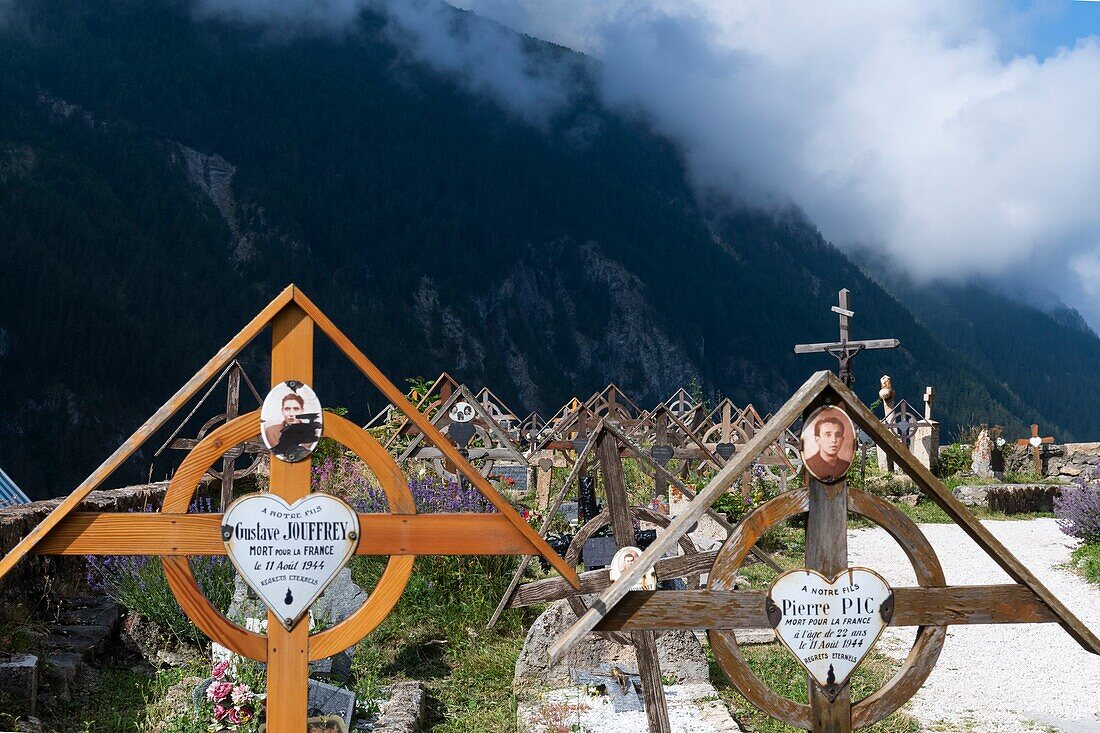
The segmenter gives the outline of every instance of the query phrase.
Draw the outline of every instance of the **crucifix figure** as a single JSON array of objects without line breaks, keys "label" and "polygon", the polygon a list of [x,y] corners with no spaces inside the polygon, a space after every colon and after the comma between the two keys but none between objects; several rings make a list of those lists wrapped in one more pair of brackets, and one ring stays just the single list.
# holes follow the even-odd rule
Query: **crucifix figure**
[{"label": "crucifix figure", "polygon": [[1053,437],[1039,437],[1038,424],[1031,424],[1031,437],[1017,440],[1016,445],[1023,447],[1029,447],[1034,463],[1036,475],[1042,476],[1041,447],[1044,444],[1051,444],[1055,441]]},{"label": "crucifix figure", "polygon": [[818,353],[828,353],[836,358],[839,363],[838,375],[845,386],[850,386],[855,382],[851,369],[851,361],[856,354],[866,349],[878,349],[897,348],[901,342],[895,338],[856,341],[850,340],[850,324],[849,319],[856,314],[849,307],[849,290],[845,288],[839,291],[838,306],[832,306],[831,310],[839,315],[840,338],[838,342],[808,344],[799,344],[794,347],[795,354]]}]

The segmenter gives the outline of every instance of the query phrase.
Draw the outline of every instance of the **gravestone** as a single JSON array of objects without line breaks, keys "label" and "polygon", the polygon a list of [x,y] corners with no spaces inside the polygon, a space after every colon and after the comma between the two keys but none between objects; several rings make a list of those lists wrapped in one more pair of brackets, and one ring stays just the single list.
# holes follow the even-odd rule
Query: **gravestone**
[{"label": "gravestone", "polygon": [[983,428],[975,442],[971,452],[971,472],[977,476],[984,478],[993,478],[992,464],[993,442],[989,434],[988,430]]},{"label": "gravestone", "polygon": [[[703,515],[698,521],[696,528],[688,535],[698,551],[704,552],[716,549],[724,542],[727,536],[726,530],[708,515]],[[669,516],[675,518],[685,510],[691,503],[684,494],[670,484],[668,493],[669,501]],[[705,581],[705,574],[702,579]]]},{"label": "gravestone", "polygon": [[617,550],[615,538],[611,536],[601,536],[588,539],[582,549],[582,558],[586,571],[609,566]]},{"label": "gravestone", "polygon": [[558,510],[567,523],[571,525],[578,524],[579,522],[579,507],[578,502],[570,501],[562,502]]},{"label": "gravestone", "polygon": [[[515,667],[513,687],[517,694],[524,695],[543,689],[570,687],[574,684],[571,674],[573,670],[599,671],[607,665],[617,666],[627,674],[637,675],[639,671],[633,646],[620,644],[601,635],[590,634],[560,662],[553,665],[549,664],[548,648],[577,618],[565,600],[554,602],[538,617],[529,630]],[[683,683],[709,682],[709,666],[701,645],[691,631],[671,631],[658,637],[656,644],[662,675]]]},{"label": "gravestone", "polygon": [[[925,410],[923,419],[916,422],[913,427],[910,449],[919,462],[934,473],[938,473],[940,434],[940,424],[931,417],[931,409],[934,399],[934,390],[930,387],[925,390],[924,398],[925,404]],[[994,451],[993,460],[998,452]],[[991,468],[996,473],[996,467]]]}]

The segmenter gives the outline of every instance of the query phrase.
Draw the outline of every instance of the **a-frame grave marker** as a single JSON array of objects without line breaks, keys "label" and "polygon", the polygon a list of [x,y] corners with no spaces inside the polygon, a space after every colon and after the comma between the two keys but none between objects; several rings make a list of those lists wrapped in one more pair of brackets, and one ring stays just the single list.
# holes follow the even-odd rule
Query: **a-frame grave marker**
[{"label": "a-frame grave marker", "polygon": [[[189,618],[208,636],[237,654],[268,663],[267,730],[271,733],[300,733],[306,729],[308,663],[329,657],[357,643],[390,613],[408,582],[416,555],[471,554],[542,555],[571,583],[580,585],[576,574],[406,398],[330,320],[294,286],[287,287],[0,562],[0,579],[28,554],[160,555],[173,594]],[[272,332],[271,377],[273,386],[292,380],[308,385],[314,381],[314,329],[319,329],[425,435],[500,512],[493,514],[418,514],[405,478],[390,455],[371,435],[340,415],[325,414],[323,433],[357,454],[378,477],[389,504],[389,513],[356,515],[355,554],[389,556],[387,568],[363,605],[339,624],[312,635],[302,621],[283,626],[286,619],[270,611],[266,637],[230,622],[201,593],[191,573],[188,556],[227,555],[221,514],[188,514],[188,505],[202,475],[224,454],[260,434],[260,410],[240,416],[211,431],[189,453],[170,484],[160,513],[82,513],[74,511],[80,503],[269,324]],[[325,496],[310,492],[311,461],[288,462],[272,458],[269,495],[292,505],[305,498]]]},{"label": "a-frame grave marker", "polygon": [[[628,570],[602,592],[586,613],[549,648],[554,663],[590,631],[632,631],[683,628],[708,630],[714,656],[738,690],[756,707],[793,727],[814,731],[847,731],[869,726],[900,708],[924,683],[936,663],[950,624],[1058,623],[1088,652],[1100,655],[1100,640],[975,518],[928,469],[913,456],[839,378],[828,372],[819,372],[806,382],[736,457],[728,463]],[[847,513],[863,515],[890,533],[912,561],[919,586],[891,588],[890,604],[879,609],[888,625],[918,627],[915,643],[900,670],[885,686],[863,699],[853,702],[845,679],[825,686],[808,677],[809,705],[778,695],[751,672],[730,629],[777,626],[784,612],[774,615],[765,590],[734,590],[733,579],[751,547],[767,529],[797,514],[808,513],[806,567],[838,582],[847,576]],[[988,554],[1015,583],[977,586],[948,586],[934,549],[914,522],[886,500],[846,486],[845,480],[826,485],[811,477],[807,487],[790,490],[760,506],[742,520],[715,559],[706,591],[632,591],[647,567],[659,561],[762,451],[801,417],[805,419],[821,406],[838,406],[861,428]]]},{"label": "a-frame grave marker", "polygon": [[[526,465],[526,458],[503,427],[497,423],[465,385],[458,385],[429,420],[444,435],[454,443],[469,461],[482,460],[487,461],[480,473],[486,477],[490,472],[493,462],[502,460]],[[414,437],[397,459],[399,465],[404,465],[407,461],[417,459],[432,460],[442,478],[448,478],[453,475],[442,462],[443,455],[438,448],[424,444],[424,434],[420,433]],[[461,423],[452,419],[450,413],[457,405],[472,412]],[[470,448],[470,444],[476,438],[484,444],[481,448]]]}]

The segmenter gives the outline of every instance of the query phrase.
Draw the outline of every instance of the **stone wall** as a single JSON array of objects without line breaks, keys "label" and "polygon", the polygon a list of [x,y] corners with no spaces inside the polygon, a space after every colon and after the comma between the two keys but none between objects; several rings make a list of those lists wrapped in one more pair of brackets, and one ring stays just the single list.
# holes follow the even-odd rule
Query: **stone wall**
[{"label": "stone wall", "polygon": [[1074,443],[1050,446],[1043,454],[1044,476],[1059,477],[1071,480],[1087,473],[1089,469],[1100,464],[1100,442],[1091,442],[1087,443]]},{"label": "stone wall", "polygon": [[[41,556],[32,554],[25,558],[6,576],[0,581],[0,602],[11,603],[20,602],[34,608],[48,591],[64,592],[74,588],[82,582],[85,567],[83,558],[70,556]],[[149,484],[92,492],[76,511],[115,512],[145,511],[147,507],[159,508],[168,486],[167,481]],[[6,555],[64,499],[56,498],[7,508],[0,510],[0,556]],[[205,480],[200,486],[200,493],[209,497],[215,487],[212,481]]]}]

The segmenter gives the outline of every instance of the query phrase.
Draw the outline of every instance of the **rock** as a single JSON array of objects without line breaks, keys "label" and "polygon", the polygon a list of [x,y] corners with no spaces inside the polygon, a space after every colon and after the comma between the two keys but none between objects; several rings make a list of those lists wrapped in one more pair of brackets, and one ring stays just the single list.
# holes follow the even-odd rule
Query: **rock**
[{"label": "rock", "polygon": [[16,733],[41,733],[45,730],[42,721],[36,717],[30,716],[26,716],[18,719],[15,724],[15,729]]},{"label": "rock", "polygon": [[120,637],[123,645],[130,653],[138,655],[155,669],[166,667],[178,667],[200,657],[201,653],[196,647],[174,639],[169,641],[167,636],[156,623],[136,613],[129,613],[123,621]]},{"label": "rock", "polygon": [[[536,620],[529,631],[516,664],[513,687],[518,695],[536,689],[566,687],[572,685],[571,670],[597,671],[605,665],[615,665],[628,674],[638,674],[638,669],[633,646],[623,645],[592,633],[573,648],[564,660],[550,668],[548,660],[548,647],[577,619],[565,600],[553,602]],[[709,667],[701,645],[690,631],[672,631],[661,635],[656,642],[662,675],[681,682],[709,681]]]},{"label": "rock", "polygon": [[994,446],[989,434],[988,430],[983,428],[980,432],[971,453],[971,470],[974,475],[983,478],[993,478],[993,474],[991,465],[992,461],[992,454]]},{"label": "rock", "polygon": [[[616,712],[610,699],[606,696],[585,695],[579,687],[550,690],[535,699],[519,701],[517,708],[517,728],[525,733],[555,733],[574,730],[595,731],[602,733],[644,733],[648,728],[646,714],[642,711]],[[665,692],[671,733],[740,733],[741,729],[733,719],[713,686],[709,682],[678,685],[665,685]]]},{"label": "rock", "polygon": [[898,502],[908,505],[912,507],[916,507],[919,501],[920,495],[918,494],[908,494],[910,495],[905,495],[898,498]]},{"label": "rock", "polygon": [[777,640],[773,629],[767,629],[749,629],[735,630],[735,636],[736,640],[739,645],[756,645],[773,643]]},{"label": "rock", "polygon": [[989,486],[985,485],[960,485],[951,492],[959,501],[968,506],[987,506],[987,497]]},{"label": "rock", "polygon": [[14,713],[24,711],[30,715],[34,714],[37,701],[39,661],[37,656],[28,654],[0,654],[0,689],[6,693],[16,707],[7,712]]},{"label": "rock", "polygon": [[[182,679],[174,685],[168,688],[164,695],[149,705],[148,718],[151,726],[145,733],[160,733],[167,729],[171,729],[173,721],[192,712],[198,712],[198,705],[193,705],[193,691],[197,685],[203,682],[200,677],[190,676]],[[202,694],[206,694],[204,685]]]},{"label": "rock", "polygon": [[77,675],[82,665],[82,655],[74,652],[57,652],[48,656],[43,671],[44,681],[54,695],[65,702],[71,699]]},{"label": "rock", "polygon": [[391,687],[390,698],[382,706],[381,714],[373,728],[374,733],[415,733],[424,727],[427,710],[427,693],[423,683],[416,681],[394,683]]}]

